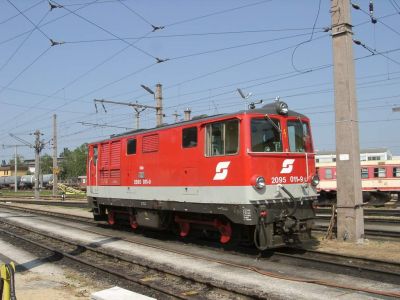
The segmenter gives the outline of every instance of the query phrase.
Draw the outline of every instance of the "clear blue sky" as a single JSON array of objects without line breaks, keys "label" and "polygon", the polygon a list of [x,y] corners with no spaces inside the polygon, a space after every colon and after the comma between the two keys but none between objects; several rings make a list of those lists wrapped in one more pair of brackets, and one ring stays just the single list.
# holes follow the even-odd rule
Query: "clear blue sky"
[{"label": "clear blue sky", "polygon": [[[177,0],[163,1],[159,0],[137,1],[89,0],[57,1],[62,7],[51,10],[47,1],[23,0],[5,0],[0,2],[0,144],[8,145],[18,143],[7,134],[12,133],[33,143],[32,131],[39,128],[44,134],[43,138],[48,141],[52,134],[52,116],[55,112],[58,117],[59,151],[66,147],[72,149],[83,143],[100,139],[125,129],[82,126],[78,121],[132,128],[134,123],[133,110],[124,106],[106,105],[107,113],[100,107],[96,114],[93,98],[101,98],[154,105],[152,97],[140,88],[141,83],[153,88],[156,83],[162,83],[164,90],[165,122],[173,123],[175,110],[181,115],[186,107],[191,107],[193,115],[229,112],[243,109],[243,103],[236,91],[238,87],[253,94],[252,99],[271,101],[277,96],[288,103],[289,107],[311,117],[315,145],[317,150],[331,150],[335,148],[334,126],[331,36],[322,29],[330,26],[329,1],[321,1],[243,1],[235,0],[205,1]],[[379,22],[372,25],[368,11],[369,1],[361,0],[358,3],[363,10],[352,10],[354,37],[372,49],[385,54],[366,57],[372,53],[358,45],[353,47],[356,60],[357,94],[359,110],[361,148],[388,147],[395,154],[400,154],[399,113],[392,113],[392,107],[400,105],[400,0],[374,1],[374,15]],[[142,127],[154,127],[155,113],[147,109],[142,115]],[[14,150],[0,148],[0,160],[10,160]],[[33,151],[27,148],[20,148],[25,158],[33,158]],[[64,44],[51,47],[50,39]],[[151,25],[165,27],[153,32]],[[156,58],[169,60],[157,65]],[[48,144],[45,153],[52,153]]]}]

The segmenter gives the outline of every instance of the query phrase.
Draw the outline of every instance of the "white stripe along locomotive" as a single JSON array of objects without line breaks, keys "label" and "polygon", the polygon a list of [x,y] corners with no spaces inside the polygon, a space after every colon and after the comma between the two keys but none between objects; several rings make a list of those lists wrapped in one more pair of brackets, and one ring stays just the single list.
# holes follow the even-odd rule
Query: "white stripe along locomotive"
[{"label": "white stripe along locomotive", "polygon": [[314,156],[309,121],[308,117],[289,110],[284,102],[279,101],[257,109],[213,116],[150,129],[134,131],[112,137],[107,140],[89,144],[87,175],[88,180],[87,193],[95,220],[107,220],[110,224],[128,222],[132,228],[146,227],[164,230],[177,229],[182,238],[194,231],[217,235],[221,243],[229,243],[235,240],[249,240],[261,249],[271,248],[295,241],[309,238],[314,216],[312,203],[317,197],[315,186],[319,182],[315,172]]}]

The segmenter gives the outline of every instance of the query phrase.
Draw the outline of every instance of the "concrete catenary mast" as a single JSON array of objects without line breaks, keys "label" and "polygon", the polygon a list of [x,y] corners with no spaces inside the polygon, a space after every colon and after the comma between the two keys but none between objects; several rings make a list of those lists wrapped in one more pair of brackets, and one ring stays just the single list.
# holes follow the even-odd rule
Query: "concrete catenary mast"
[{"label": "concrete catenary mast", "polygon": [[352,29],[350,17],[350,1],[346,0],[332,0],[331,5],[333,54],[334,68],[334,85],[336,125],[337,187],[338,239],[353,242],[363,239],[364,235],[364,227],[361,184],[359,142],[358,116],[355,83],[355,76],[352,45],[353,45],[352,34]]}]

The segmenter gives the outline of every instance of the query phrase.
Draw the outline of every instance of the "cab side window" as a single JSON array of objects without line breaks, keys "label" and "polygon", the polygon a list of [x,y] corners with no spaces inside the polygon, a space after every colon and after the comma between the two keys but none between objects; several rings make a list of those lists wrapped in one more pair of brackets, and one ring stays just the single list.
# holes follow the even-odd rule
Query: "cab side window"
[{"label": "cab side window", "polygon": [[137,143],[136,139],[128,139],[127,142],[127,155],[136,154],[136,149]]},{"label": "cab side window", "polygon": [[238,153],[239,147],[239,120],[230,120],[228,121],[208,124],[206,128],[206,156],[211,156],[230,155]]},{"label": "cab side window", "polygon": [[189,128],[184,128],[182,131],[182,146],[183,148],[187,148],[196,147],[197,145],[197,127],[191,127]]}]

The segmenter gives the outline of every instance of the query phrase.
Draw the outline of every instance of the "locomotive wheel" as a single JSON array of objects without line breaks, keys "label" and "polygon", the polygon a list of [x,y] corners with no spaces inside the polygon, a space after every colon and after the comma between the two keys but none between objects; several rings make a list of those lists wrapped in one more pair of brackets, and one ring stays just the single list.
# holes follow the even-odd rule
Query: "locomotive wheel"
[{"label": "locomotive wheel", "polygon": [[218,222],[218,229],[221,235],[220,236],[220,241],[222,244],[226,244],[231,240],[232,232],[232,227],[230,222],[229,221],[225,223],[225,224],[221,222]]},{"label": "locomotive wheel", "polygon": [[227,250],[233,250],[240,245],[243,241],[243,237],[244,226],[242,225],[237,224],[229,222],[231,229],[231,234],[230,238],[228,242],[222,244],[223,248]]},{"label": "locomotive wheel", "polygon": [[180,224],[179,222],[180,234],[179,232],[180,236],[181,237],[185,237],[189,234],[190,228],[190,223],[186,222],[181,222]]},{"label": "locomotive wheel", "polygon": [[116,224],[115,219],[115,213],[113,211],[109,211],[108,214],[108,216],[107,221],[109,225],[114,225]]},{"label": "locomotive wheel", "polygon": [[136,219],[135,215],[131,214],[129,216],[129,221],[130,225],[133,230],[137,229],[139,225],[138,224],[136,220]]}]

